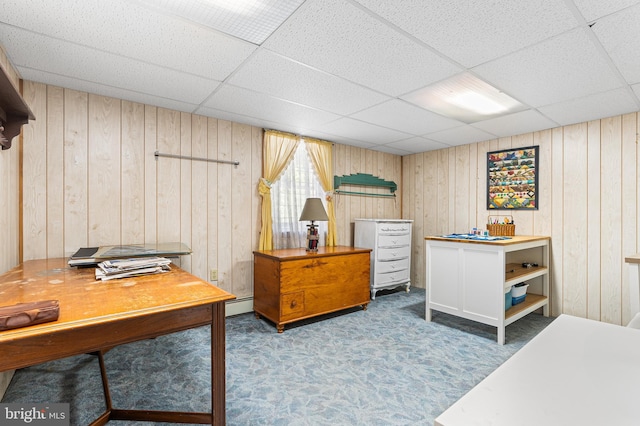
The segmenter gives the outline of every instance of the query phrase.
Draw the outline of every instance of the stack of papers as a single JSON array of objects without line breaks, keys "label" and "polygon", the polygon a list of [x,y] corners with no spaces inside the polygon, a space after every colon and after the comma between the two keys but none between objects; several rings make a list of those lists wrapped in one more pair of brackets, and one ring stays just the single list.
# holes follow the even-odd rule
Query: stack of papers
[{"label": "stack of papers", "polygon": [[95,276],[97,280],[103,280],[103,281],[120,278],[125,278],[143,275],[154,274],[166,272],[171,270],[170,266],[171,260],[163,257],[145,257],[141,258],[117,259],[108,260],[98,263],[95,272]]}]

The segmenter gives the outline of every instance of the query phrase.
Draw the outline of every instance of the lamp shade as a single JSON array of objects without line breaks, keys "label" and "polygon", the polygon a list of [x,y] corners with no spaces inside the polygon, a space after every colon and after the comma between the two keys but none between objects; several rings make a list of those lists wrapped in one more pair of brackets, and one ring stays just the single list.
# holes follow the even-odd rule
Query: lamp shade
[{"label": "lamp shade", "polygon": [[301,221],[328,221],[328,216],[320,198],[308,198],[305,203],[304,207],[299,219]]}]

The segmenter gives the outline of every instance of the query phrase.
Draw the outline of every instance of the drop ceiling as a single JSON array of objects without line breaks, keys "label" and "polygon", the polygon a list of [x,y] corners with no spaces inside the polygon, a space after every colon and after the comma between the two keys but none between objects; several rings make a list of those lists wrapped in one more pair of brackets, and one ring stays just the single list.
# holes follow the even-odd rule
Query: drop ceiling
[{"label": "drop ceiling", "polygon": [[[249,1],[248,10],[238,10],[239,0],[216,6],[213,0],[3,0],[0,21],[0,43],[23,79],[274,129],[400,155],[422,152],[551,128],[640,110],[640,0],[467,0],[463,1],[385,0],[281,0]],[[464,73],[473,76],[522,103],[517,112],[467,123],[429,110],[419,100],[424,89]]]}]

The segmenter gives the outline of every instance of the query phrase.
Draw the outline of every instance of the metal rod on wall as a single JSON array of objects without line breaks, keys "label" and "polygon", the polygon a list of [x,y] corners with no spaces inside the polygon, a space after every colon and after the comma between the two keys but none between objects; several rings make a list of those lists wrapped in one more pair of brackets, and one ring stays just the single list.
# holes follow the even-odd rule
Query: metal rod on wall
[{"label": "metal rod on wall", "polygon": [[214,162],[218,163],[231,164],[236,166],[240,165],[238,161],[234,161],[222,160],[204,158],[198,157],[184,156],[180,155],[160,153],[156,150],[154,154],[157,161],[157,157],[163,157],[172,158],[185,159],[197,161]]},{"label": "metal rod on wall", "polygon": [[336,190],[334,192],[335,194],[356,195],[366,196],[385,197],[396,197],[396,194],[391,194],[369,193],[352,191]]}]

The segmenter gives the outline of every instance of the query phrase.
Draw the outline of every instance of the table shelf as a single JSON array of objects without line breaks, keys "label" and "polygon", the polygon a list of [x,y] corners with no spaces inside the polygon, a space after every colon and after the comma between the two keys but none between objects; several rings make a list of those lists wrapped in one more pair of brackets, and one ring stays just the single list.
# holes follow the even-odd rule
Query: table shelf
[{"label": "table shelf", "polygon": [[548,297],[541,295],[527,293],[526,297],[524,301],[506,310],[505,315],[505,322],[507,325],[511,323],[529,313],[533,310],[537,309],[543,306],[548,303]]},{"label": "table shelf", "polygon": [[523,267],[522,264],[516,263],[506,263],[505,280],[505,289],[511,286],[527,280],[528,280],[544,275],[548,273],[548,267],[544,266],[536,266],[528,268]]}]

